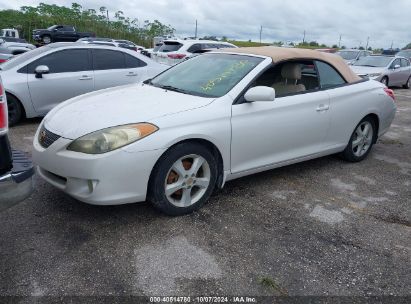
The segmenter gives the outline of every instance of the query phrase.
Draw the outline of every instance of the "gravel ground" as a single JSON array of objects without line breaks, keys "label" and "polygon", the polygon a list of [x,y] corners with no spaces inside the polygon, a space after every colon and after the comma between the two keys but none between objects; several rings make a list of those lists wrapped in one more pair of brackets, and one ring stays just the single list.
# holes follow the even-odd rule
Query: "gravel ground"
[{"label": "gravel ground", "polygon": [[[20,204],[0,214],[0,295],[44,296],[81,295],[252,295],[299,295],[371,296],[392,295],[410,296],[411,271],[411,90],[396,89],[398,112],[390,131],[378,143],[365,161],[354,164],[345,162],[334,156],[326,157],[270,171],[229,182],[223,190],[213,195],[209,203],[198,212],[182,217],[168,217],[154,210],[149,203],[107,207],[86,205],[73,199],[36,177],[36,190],[31,197]],[[10,137],[13,147],[30,152],[32,139],[40,120],[34,118],[10,130]]]}]

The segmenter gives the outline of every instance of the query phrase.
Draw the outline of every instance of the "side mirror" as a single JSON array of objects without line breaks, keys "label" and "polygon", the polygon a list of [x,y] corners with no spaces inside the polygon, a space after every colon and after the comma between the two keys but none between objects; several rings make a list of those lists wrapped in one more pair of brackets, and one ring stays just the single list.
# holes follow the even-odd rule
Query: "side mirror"
[{"label": "side mirror", "polygon": [[35,72],[36,78],[42,78],[43,73],[44,74],[48,74],[49,73],[49,69],[48,66],[42,65],[35,67]]},{"label": "side mirror", "polygon": [[251,88],[245,93],[244,97],[247,102],[253,102],[268,101],[270,102],[275,100],[275,91],[273,88],[265,86],[257,86]]},{"label": "side mirror", "polygon": [[1,38],[0,39],[0,45],[6,42],[5,41],[5,40]]},{"label": "side mirror", "polygon": [[399,63],[398,65],[397,63],[394,67],[394,69],[399,69],[400,67]]}]

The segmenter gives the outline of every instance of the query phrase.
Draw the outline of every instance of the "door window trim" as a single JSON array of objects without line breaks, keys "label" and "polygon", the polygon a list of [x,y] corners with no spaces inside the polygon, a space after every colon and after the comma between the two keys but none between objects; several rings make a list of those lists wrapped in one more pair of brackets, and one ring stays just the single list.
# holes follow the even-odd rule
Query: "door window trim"
[{"label": "door window trim", "polygon": [[34,74],[36,73],[31,73],[28,71],[28,67],[32,64],[41,59],[47,56],[53,55],[60,52],[72,50],[85,50],[87,51],[88,59],[88,70],[66,72],[52,73],[48,73],[51,74],[71,73],[78,72],[93,71],[92,59],[90,49],[88,48],[67,48],[63,49],[59,49],[55,51],[46,53],[42,56],[35,59],[24,65],[24,66],[17,70],[17,73],[28,74]]},{"label": "door window trim", "polygon": [[242,104],[248,102],[242,102],[244,95],[255,81],[264,73],[269,69],[274,67],[279,64],[286,62],[305,61],[313,61],[317,71],[316,61],[320,61],[325,63],[329,65],[337,71],[337,72],[342,78],[346,83],[338,85],[331,87],[321,88],[321,77],[319,73],[318,74],[319,85],[320,85],[319,89],[316,89],[299,92],[286,94],[276,97],[276,99],[279,98],[305,94],[310,93],[329,90],[343,87],[353,85],[371,80],[368,78],[363,78],[351,83],[346,80],[341,74],[338,70],[333,67],[328,63],[322,60],[310,58],[299,58],[297,59],[292,59],[282,60],[271,64],[258,73],[242,91],[238,95],[234,100],[232,105]]}]

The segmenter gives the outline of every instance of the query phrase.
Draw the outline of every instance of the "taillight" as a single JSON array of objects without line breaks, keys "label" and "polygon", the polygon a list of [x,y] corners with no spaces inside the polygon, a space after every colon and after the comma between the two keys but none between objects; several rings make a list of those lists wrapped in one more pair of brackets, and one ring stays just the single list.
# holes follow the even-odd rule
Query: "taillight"
[{"label": "taillight", "polygon": [[385,93],[395,101],[396,100],[395,96],[394,91],[388,88],[384,88]]},{"label": "taillight", "polygon": [[168,57],[172,59],[182,59],[187,56],[184,54],[167,54]]},{"label": "taillight", "polygon": [[0,59],[0,63],[3,63],[7,61],[6,59]]},{"label": "taillight", "polygon": [[4,93],[3,88],[1,82],[1,78],[0,80],[0,133],[6,129],[7,129],[8,125],[7,102],[4,100]]}]

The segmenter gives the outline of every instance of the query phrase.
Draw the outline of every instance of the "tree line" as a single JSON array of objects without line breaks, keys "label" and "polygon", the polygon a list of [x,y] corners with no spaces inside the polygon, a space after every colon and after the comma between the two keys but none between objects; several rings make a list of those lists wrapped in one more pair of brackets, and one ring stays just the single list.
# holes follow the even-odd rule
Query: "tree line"
[{"label": "tree line", "polygon": [[123,11],[118,11],[114,12],[114,16],[111,17],[106,7],[101,7],[97,10],[95,9],[83,8],[80,4],[74,3],[69,7],[41,3],[37,6],[23,6],[18,10],[0,10],[0,28],[15,28],[19,30],[21,36],[27,40],[33,43],[31,35],[33,29],[37,29],[46,28],[56,24],[74,25],[78,31],[94,32],[97,37],[103,37],[129,40],[141,45],[148,47],[152,45],[152,38],[156,36],[173,35],[176,30],[170,25],[166,25],[157,20],[152,21],[146,20],[142,20],[125,16]]}]

